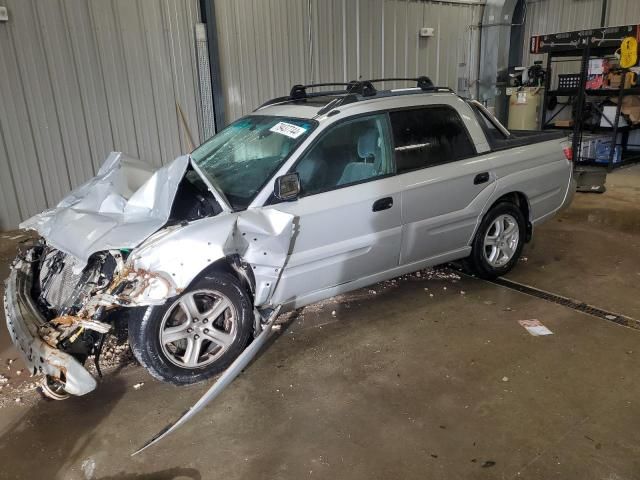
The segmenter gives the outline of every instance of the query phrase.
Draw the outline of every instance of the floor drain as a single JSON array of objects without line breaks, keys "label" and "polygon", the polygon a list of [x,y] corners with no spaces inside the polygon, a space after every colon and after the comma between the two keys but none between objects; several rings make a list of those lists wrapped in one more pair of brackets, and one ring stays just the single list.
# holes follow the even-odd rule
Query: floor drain
[{"label": "floor drain", "polygon": [[535,297],[567,307],[611,322],[636,329],[640,329],[640,321],[625,315],[609,311],[566,297],[552,293],[527,285],[503,278],[498,278],[488,282]]}]

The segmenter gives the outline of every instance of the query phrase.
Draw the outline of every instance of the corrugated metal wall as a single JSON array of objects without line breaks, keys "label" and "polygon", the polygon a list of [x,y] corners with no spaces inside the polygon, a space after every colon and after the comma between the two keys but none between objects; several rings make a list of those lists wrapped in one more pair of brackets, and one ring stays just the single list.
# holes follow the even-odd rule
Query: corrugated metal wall
[{"label": "corrugated metal wall", "polygon": [[[268,99],[287,94],[292,84],[325,81],[347,81],[359,78],[402,77],[426,74],[438,85],[458,88],[458,76],[474,81],[477,69],[478,31],[469,27],[481,21],[483,2],[450,2],[403,0],[215,0],[218,31],[220,36],[221,65],[226,103],[227,120],[231,121],[249,112]],[[435,37],[419,38],[419,27],[434,27]]]},{"label": "corrugated metal wall", "polygon": [[636,0],[608,0],[607,26],[626,25],[640,23],[640,1]]},{"label": "corrugated metal wall", "polygon": [[197,72],[194,43],[194,26],[199,20],[198,0],[4,0],[9,12],[9,21],[0,24],[0,230],[13,228],[22,220],[56,203],[71,189],[93,176],[110,151],[121,150],[157,165],[171,160],[186,150],[186,141],[176,113],[175,101],[180,102],[193,136],[199,136],[200,125]]}]

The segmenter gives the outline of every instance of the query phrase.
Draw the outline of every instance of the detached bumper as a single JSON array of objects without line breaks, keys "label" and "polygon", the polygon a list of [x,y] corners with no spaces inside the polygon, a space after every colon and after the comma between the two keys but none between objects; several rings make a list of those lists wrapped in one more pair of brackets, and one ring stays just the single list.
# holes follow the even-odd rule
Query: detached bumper
[{"label": "detached bumper", "polygon": [[18,261],[12,269],[6,284],[6,290],[4,302],[6,319],[8,330],[14,344],[20,352],[32,374],[40,373],[52,376],[62,382],[66,391],[73,395],[83,395],[95,389],[97,384],[92,375],[72,356],[45,343],[39,336],[39,329],[45,322],[33,301],[30,294],[33,274],[31,264],[25,261]]}]

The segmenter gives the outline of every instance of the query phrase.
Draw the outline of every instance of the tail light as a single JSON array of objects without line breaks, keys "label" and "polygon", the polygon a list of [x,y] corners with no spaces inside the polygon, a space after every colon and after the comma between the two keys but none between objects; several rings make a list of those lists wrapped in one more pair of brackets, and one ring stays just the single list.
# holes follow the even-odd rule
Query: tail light
[{"label": "tail light", "polygon": [[565,156],[568,161],[573,162],[574,157],[573,156],[573,151],[572,146],[566,146],[563,148],[563,152]]}]

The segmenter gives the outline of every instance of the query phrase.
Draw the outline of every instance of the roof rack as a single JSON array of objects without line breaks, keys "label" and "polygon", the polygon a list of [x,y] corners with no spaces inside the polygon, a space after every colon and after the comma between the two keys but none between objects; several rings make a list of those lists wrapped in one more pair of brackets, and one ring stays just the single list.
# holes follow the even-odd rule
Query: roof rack
[{"label": "roof rack", "polygon": [[[300,101],[311,98],[323,96],[342,96],[330,102],[317,113],[321,114],[338,106],[366,99],[377,95],[378,92],[372,83],[405,81],[410,82],[416,82],[416,87],[422,92],[444,91],[453,92],[449,87],[436,87],[428,76],[422,76],[411,78],[384,78],[368,80],[354,80],[344,83],[336,82],[301,85],[299,84],[293,86],[288,96],[278,97],[268,101],[261,105],[258,109],[274,104],[295,101]],[[345,87],[342,89],[326,90],[313,92],[307,92],[308,89],[321,87]]]}]

